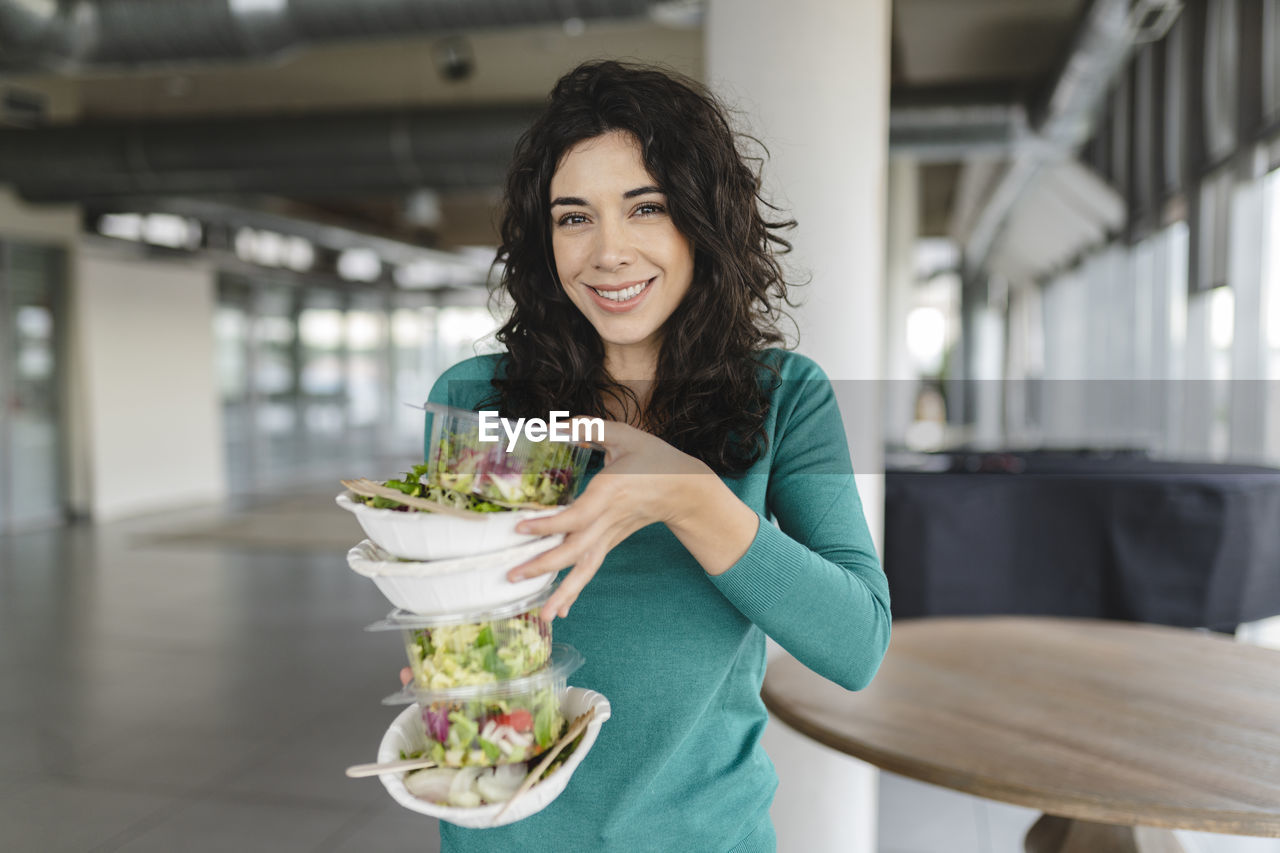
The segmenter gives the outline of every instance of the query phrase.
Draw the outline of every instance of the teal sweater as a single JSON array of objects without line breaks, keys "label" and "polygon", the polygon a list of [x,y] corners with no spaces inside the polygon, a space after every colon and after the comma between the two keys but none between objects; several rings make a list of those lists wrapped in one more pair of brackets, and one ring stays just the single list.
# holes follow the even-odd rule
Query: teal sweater
[{"label": "teal sweater", "polygon": [[[562,795],[541,813],[503,828],[473,831],[441,823],[443,851],[586,851],[763,851],[775,848],[769,810],[778,779],[759,741],[768,717],[760,697],[767,635],[816,672],[852,690],[863,688],[875,674],[890,639],[889,592],[861,511],[842,422],[831,385],[819,367],[802,355],[770,350],[783,380],[773,394],[767,422],[769,449],[743,477],[724,479],[735,495],[762,516],[756,538],[740,560],[721,576],[708,576],[664,524],[642,528],[614,549],[565,619],[553,622],[554,640],[574,645],[587,659],[569,684],[595,689],[611,700],[612,715]],[[451,367],[431,390],[430,400],[476,410],[493,397],[491,379],[500,357],[483,355]]]}]

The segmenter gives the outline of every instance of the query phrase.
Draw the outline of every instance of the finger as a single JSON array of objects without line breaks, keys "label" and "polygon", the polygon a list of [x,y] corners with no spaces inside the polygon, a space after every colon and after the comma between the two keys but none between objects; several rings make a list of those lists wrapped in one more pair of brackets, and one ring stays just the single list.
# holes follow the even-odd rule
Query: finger
[{"label": "finger", "polygon": [[609,549],[603,549],[590,553],[580,560],[563,580],[541,609],[541,615],[544,621],[550,622],[557,616],[563,618],[568,616],[572,605],[585,587],[595,575],[603,562],[603,555]]},{"label": "finger", "polygon": [[559,512],[537,518],[524,520],[518,523],[515,528],[515,532],[526,535],[543,536],[559,533],[567,533],[583,525],[582,515],[589,513],[591,505],[590,500],[584,508],[582,498],[587,496],[585,492],[582,496],[567,508]]},{"label": "finger", "polygon": [[400,670],[399,676],[403,687],[407,686],[413,678],[411,669],[409,667],[405,667]]},{"label": "finger", "polygon": [[576,563],[585,547],[574,537],[569,537],[560,545],[541,554],[509,570],[506,577],[511,583],[545,574],[557,572]]}]

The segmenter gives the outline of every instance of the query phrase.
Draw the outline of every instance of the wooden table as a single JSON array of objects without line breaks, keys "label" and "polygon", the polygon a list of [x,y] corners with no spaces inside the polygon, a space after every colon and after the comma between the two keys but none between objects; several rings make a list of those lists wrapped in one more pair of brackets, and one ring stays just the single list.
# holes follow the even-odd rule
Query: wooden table
[{"label": "wooden table", "polygon": [[1170,829],[1280,837],[1280,651],[1239,644],[1221,636],[1161,626],[1041,617],[973,617],[898,621],[894,626],[890,650],[874,682],[862,692],[851,693],[785,657],[769,665],[762,696],[772,713],[812,739],[895,773],[964,792],[1045,811],[1024,840],[1027,853],[1167,853],[1184,849]]}]

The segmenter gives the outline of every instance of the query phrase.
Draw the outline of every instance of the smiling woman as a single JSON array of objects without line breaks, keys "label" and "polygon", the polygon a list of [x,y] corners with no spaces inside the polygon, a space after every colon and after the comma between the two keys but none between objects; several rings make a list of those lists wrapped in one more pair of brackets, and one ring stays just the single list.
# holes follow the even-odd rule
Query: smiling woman
[{"label": "smiling woman", "polygon": [[868,684],[888,646],[888,591],[858,501],[844,429],[831,385],[813,361],[775,348],[786,285],[774,252],[789,248],[759,195],[760,183],[719,104],[696,83],[655,69],[604,62],[585,64],[559,80],[542,115],[517,145],[507,184],[500,287],[513,309],[497,336],[507,351],[456,364],[432,388],[432,401],[473,409],[497,408],[506,418],[544,418],[554,410],[604,419],[604,462],[572,505],[554,516],[521,523],[522,534],[564,534],[563,542],[508,572],[512,581],[568,570],[539,613],[588,660],[570,681],[610,697],[614,719],[563,794],[543,812],[502,829],[470,831],[442,824],[443,850],[494,849],[772,851],[776,845],[768,813],[777,779],[759,740],[768,717],[760,698],[767,634],[811,668],[851,690]]}]

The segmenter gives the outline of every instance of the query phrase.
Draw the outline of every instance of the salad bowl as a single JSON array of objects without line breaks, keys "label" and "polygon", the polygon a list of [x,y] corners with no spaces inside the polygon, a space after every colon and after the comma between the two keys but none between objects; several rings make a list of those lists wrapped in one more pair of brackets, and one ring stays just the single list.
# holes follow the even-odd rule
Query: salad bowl
[{"label": "salad bowl", "polygon": [[536,540],[536,536],[515,532],[516,525],[523,520],[543,517],[564,510],[560,507],[535,510],[516,510],[496,512],[474,513],[474,519],[436,513],[371,507],[347,490],[335,498],[338,506],[353,513],[367,536],[388,553],[396,558],[415,561],[434,561],[465,556],[491,553]]},{"label": "salad bowl", "polygon": [[430,758],[442,767],[493,767],[535,759],[554,745],[565,723],[560,708],[568,677],[582,665],[584,659],[576,649],[563,644],[553,646],[550,662],[535,673],[509,680],[439,689],[423,689],[411,682],[401,690],[383,699],[383,704],[417,704],[421,711],[413,726],[420,731],[421,757]]},{"label": "salad bowl", "polygon": [[[407,809],[464,827],[483,828],[506,825],[526,818],[543,810],[563,792],[576,770],[592,748],[605,721],[609,719],[611,711],[608,699],[596,691],[571,686],[565,690],[561,699],[560,709],[564,719],[573,719],[594,709],[594,714],[577,746],[564,762],[510,805],[501,802],[469,808],[436,803],[413,795],[405,784],[405,773],[384,773],[379,778],[393,799]],[[415,703],[402,711],[392,723],[382,738],[377,755],[379,762],[396,760],[403,754],[423,749],[425,738],[421,724],[422,708]]]},{"label": "salad bowl", "polygon": [[370,578],[389,601],[398,608],[419,615],[449,614],[498,607],[523,599],[548,587],[554,581],[555,573],[540,575],[513,583],[507,580],[506,573],[512,568],[561,543],[564,535],[558,534],[528,541],[502,550],[462,557],[423,562],[398,559],[373,541],[364,540],[348,551],[348,564],[353,571]]}]

